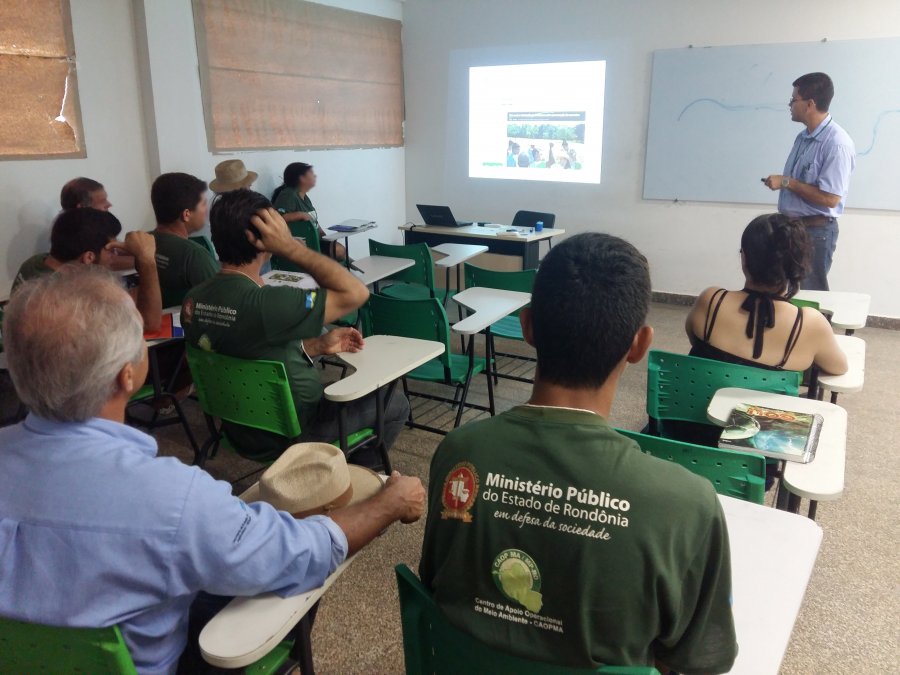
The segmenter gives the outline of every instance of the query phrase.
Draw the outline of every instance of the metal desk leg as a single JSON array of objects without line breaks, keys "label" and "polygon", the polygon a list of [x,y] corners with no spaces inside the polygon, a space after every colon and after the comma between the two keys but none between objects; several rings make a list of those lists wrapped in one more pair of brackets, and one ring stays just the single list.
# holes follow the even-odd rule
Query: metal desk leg
[{"label": "metal desk leg", "polygon": [[494,357],[492,346],[492,338],[490,330],[490,325],[485,330],[485,359],[486,363],[485,372],[487,384],[490,412],[491,416],[495,416],[494,385],[494,379],[492,370],[496,367],[496,364],[492,364]]},{"label": "metal desk leg", "polygon": [[468,349],[469,361],[469,367],[461,398],[459,404],[455,421],[454,428],[459,427],[461,421],[470,384],[473,376],[474,368],[474,334],[470,336]]},{"label": "metal desk leg", "polygon": [[830,402],[833,404],[836,404],[838,399],[838,392],[832,390],[830,398]]},{"label": "metal desk leg", "polygon": [[338,419],[339,441],[340,448],[345,455],[349,452],[346,425],[345,421],[344,406],[340,405],[338,407]]},{"label": "metal desk leg", "polygon": [[788,503],[787,510],[793,513],[799,513],[799,510],[801,502],[801,497],[792,493],[790,493],[788,497]]},{"label": "metal desk leg", "polygon": [[[384,429],[385,387],[380,387],[375,391],[376,399],[376,430],[378,446],[381,452],[383,468],[387,475],[391,475],[392,468],[384,438]],[[387,386],[388,396],[392,395],[396,381]]]},{"label": "metal desk leg", "polygon": [[808,512],[808,518],[815,521],[817,509],[817,500],[810,500]]}]

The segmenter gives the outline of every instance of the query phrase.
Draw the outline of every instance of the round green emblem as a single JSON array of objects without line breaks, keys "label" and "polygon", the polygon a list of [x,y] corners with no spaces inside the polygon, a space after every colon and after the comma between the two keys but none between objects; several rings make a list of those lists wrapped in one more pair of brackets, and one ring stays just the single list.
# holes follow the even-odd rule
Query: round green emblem
[{"label": "round green emblem", "polygon": [[538,613],[542,607],[541,580],[540,572],[534,560],[526,553],[518,549],[506,549],[496,556],[493,562],[491,572],[495,584],[502,594],[508,599],[518,603],[533,613]]}]

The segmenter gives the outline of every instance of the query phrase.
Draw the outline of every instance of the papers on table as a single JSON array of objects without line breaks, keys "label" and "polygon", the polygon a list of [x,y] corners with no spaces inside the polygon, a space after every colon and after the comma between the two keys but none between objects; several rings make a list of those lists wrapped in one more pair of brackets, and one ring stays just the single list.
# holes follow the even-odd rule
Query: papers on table
[{"label": "papers on table", "polygon": [[266,284],[272,286],[291,286],[297,288],[308,290],[313,290],[319,287],[313,276],[304,273],[279,270],[273,270],[261,276]]},{"label": "papers on table", "polygon": [[374,228],[376,224],[375,221],[370,221],[359,219],[347,219],[340,223],[332,226],[327,229],[338,232],[357,232]]}]

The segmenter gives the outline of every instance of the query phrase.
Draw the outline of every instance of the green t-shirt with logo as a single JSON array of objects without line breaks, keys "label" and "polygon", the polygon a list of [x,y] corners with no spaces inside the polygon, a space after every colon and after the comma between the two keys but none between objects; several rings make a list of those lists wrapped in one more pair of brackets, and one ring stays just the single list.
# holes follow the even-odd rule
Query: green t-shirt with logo
[{"label": "green t-shirt with logo", "polygon": [[49,254],[43,253],[32,256],[22,263],[19,269],[12,286],[11,292],[16,290],[20,285],[26,281],[45,275],[52,274],[54,270],[47,266],[45,260]]},{"label": "green t-shirt with logo", "polygon": [[452,623],[491,646],[524,658],[577,667],[653,664],[654,658],[683,673],[720,673],[729,671],[737,651],[731,607],[730,553],[725,519],[712,484],[681,467],[643,454],[634,442],[614,432],[600,415],[570,409],[521,406],[487,420],[471,423],[450,433],[437,449],[431,464],[428,515],[419,574]]},{"label": "green t-shirt with logo", "polygon": [[[301,340],[319,336],[322,332],[326,294],[325,289],[303,290],[286,286],[258,286],[252,279],[240,274],[220,273],[190,290],[185,297],[181,312],[181,320],[187,342],[202,349],[238,358],[280,361],[284,364],[301,427],[314,416],[323,391],[317,370],[302,351]],[[225,424],[226,436],[243,455],[272,460],[286,448],[288,439],[271,433],[233,424]]]},{"label": "green t-shirt with logo", "polygon": [[162,304],[164,308],[181,305],[187,291],[215,275],[219,270],[219,264],[206,248],[196,242],[181,237],[177,235],[154,230],[152,234],[156,241],[156,252],[155,256],[162,297]]}]

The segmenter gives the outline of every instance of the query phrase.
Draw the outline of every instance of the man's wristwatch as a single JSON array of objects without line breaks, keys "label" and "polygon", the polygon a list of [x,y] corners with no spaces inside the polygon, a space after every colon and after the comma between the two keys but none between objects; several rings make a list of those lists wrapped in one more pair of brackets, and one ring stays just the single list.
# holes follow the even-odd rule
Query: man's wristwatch
[{"label": "man's wristwatch", "polygon": [[781,182],[781,188],[786,190],[789,186],[791,178],[783,176]]}]

